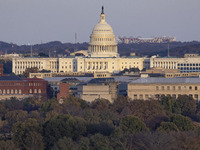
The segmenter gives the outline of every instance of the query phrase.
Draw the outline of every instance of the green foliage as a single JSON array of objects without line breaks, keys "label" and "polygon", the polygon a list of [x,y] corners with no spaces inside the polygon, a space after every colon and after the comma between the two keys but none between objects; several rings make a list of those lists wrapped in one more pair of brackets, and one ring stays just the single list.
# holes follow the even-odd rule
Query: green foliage
[{"label": "green foliage", "polygon": [[18,110],[23,108],[23,106],[22,102],[20,102],[17,98],[11,97],[10,99],[5,101],[4,103],[6,110],[10,111],[13,110]]},{"label": "green foliage", "polygon": [[29,119],[23,122],[17,122],[13,127],[13,137],[12,139],[16,146],[20,148],[20,149],[35,150],[42,150],[44,149],[43,138],[41,134],[41,128],[35,119]]},{"label": "green foliage", "polygon": [[45,123],[43,128],[44,132],[44,140],[46,144],[47,148],[49,148],[55,144],[60,138],[67,137],[75,139],[84,134],[85,134],[86,130],[86,124],[84,119],[77,117],[72,117],[68,115],[62,115],[60,116],[59,116],[55,119],[50,120]]},{"label": "green foliage", "polygon": [[150,129],[155,129],[157,125],[157,124],[161,123],[161,122],[166,120],[167,116],[166,112],[162,106],[161,106],[159,102],[154,100],[148,101],[139,100],[136,100],[129,102],[123,109],[120,115],[124,116],[131,115],[135,116],[139,118],[146,123],[147,127],[152,128]]},{"label": "green foliage", "polygon": [[120,127],[124,133],[135,133],[143,131],[146,131],[147,129],[146,125],[138,118],[133,116],[127,116],[123,118],[122,119],[122,120],[120,124]]},{"label": "green foliage", "polygon": [[33,97],[28,97],[30,98],[26,98],[22,100],[23,106],[23,110],[25,110],[29,112],[34,110],[38,110],[39,106],[40,108],[40,103],[39,99],[37,99]]},{"label": "green foliage", "polygon": [[167,133],[175,131],[179,131],[178,127],[176,126],[177,125],[172,122],[162,122],[159,128],[157,128],[157,131],[160,131],[169,132]]},{"label": "green foliage", "polygon": [[[195,101],[186,96],[180,97],[176,100],[169,97],[164,97],[159,101],[149,100],[151,101],[145,101],[139,100],[131,101],[126,97],[118,97],[113,104],[104,99],[97,99],[88,106],[87,102],[71,95],[65,99],[63,104],[59,104],[56,99],[45,100],[47,99],[27,98],[21,101],[20,101],[15,98],[0,102],[0,114],[1,118],[0,123],[0,149],[37,149],[68,149],[87,150],[106,149],[110,150],[141,149],[162,149],[163,147],[166,149],[197,149],[200,135],[199,132],[193,129],[200,127],[198,123],[193,121],[187,117],[198,120],[200,109],[200,105],[196,108]],[[192,145],[188,143],[193,143]]]},{"label": "green foliage", "polygon": [[87,127],[87,132],[88,136],[90,134],[94,134],[99,133],[105,136],[109,136],[114,130],[114,127],[112,123],[106,122],[101,122],[98,124],[88,124]]},{"label": "green foliage", "polygon": [[90,142],[89,138],[85,137],[81,137],[81,139],[79,141],[78,146],[78,150],[90,150]]},{"label": "green foliage", "polygon": [[11,140],[3,141],[4,140],[0,141],[0,150],[21,150],[17,148],[16,147],[12,141]]},{"label": "green foliage", "polygon": [[91,108],[96,109],[100,111],[107,109],[108,109],[111,104],[108,100],[104,99],[97,99],[93,101],[92,100],[91,107]]},{"label": "green foliage", "polygon": [[54,150],[77,150],[78,149],[78,145],[74,142],[73,142],[71,138],[64,137],[64,138],[59,139],[58,142],[57,141],[51,149]]},{"label": "green foliage", "polygon": [[177,105],[176,100],[174,99],[170,96],[165,96],[163,97],[162,97],[160,101],[159,101],[161,105],[163,105],[165,110],[166,110],[170,113],[180,113],[180,109]]},{"label": "green foliage", "polygon": [[176,125],[180,131],[187,131],[194,130],[195,129],[193,125],[191,120],[187,117],[185,117],[181,115],[173,115],[170,119],[170,121]]},{"label": "green foliage", "polygon": [[119,98],[118,96],[116,100],[114,100],[112,107],[113,110],[119,112],[117,113],[121,113],[121,112],[126,105],[127,105],[130,100],[129,101],[128,97],[123,96],[119,96]]},{"label": "green foliage", "polygon": [[128,140],[126,148],[128,150],[163,150],[161,149],[168,150],[178,150],[177,142],[175,137],[171,134],[169,134],[165,132],[142,132],[134,134],[128,139]]},{"label": "green foliage", "polygon": [[105,136],[104,136],[101,134],[96,134],[90,137],[90,149],[93,150],[113,150],[113,149],[110,145],[109,139]]},{"label": "green foliage", "polygon": [[50,99],[45,102],[43,102],[39,110],[43,112],[47,112],[51,110],[52,110],[51,107],[54,103],[58,103],[58,101],[54,98],[52,99]]},{"label": "green foliage", "polygon": [[22,75],[25,77],[29,77],[29,73],[38,73],[39,71],[40,70],[36,67],[31,67],[33,68],[26,68],[26,69],[23,73]]},{"label": "green foliage", "polygon": [[28,116],[28,113],[26,111],[20,110],[12,110],[14,111],[10,111],[5,114],[5,120],[9,122],[8,123],[12,129],[13,124],[17,122],[26,120]]},{"label": "green foliage", "polygon": [[196,110],[196,101],[191,97],[186,95],[182,95],[178,97],[176,101],[177,107],[180,108],[181,112],[181,114],[187,116],[191,116],[195,114]]}]

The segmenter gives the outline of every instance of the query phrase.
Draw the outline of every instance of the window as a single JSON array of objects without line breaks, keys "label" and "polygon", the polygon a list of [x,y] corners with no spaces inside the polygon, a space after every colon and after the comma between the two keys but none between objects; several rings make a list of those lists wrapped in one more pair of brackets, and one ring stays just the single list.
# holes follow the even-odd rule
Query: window
[{"label": "window", "polygon": [[18,93],[16,88],[15,90],[15,94],[17,94]]},{"label": "window", "polygon": [[159,88],[160,87],[156,86],[156,90],[159,90]]},{"label": "window", "polygon": [[39,88],[38,93],[41,93],[41,89],[40,90]]},{"label": "window", "polygon": [[196,85],[195,88],[196,91],[198,89]]},{"label": "window", "polygon": [[167,86],[167,90],[170,90],[170,86]]},{"label": "window", "polygon": [[149,95],[147,94],[145,94],[145,99],[148,99],[149,97]]},{"label": "window", "polygon": [[32,89],[31,90],[30,88],[29,93],[32,93]]},{"label": "window", "polygon": [[19,89],[19,94],[21,94],[21,89]]},{"label": "window", "polygon": [[37,93],[37,89],[34,89],[34,93]]},{"label": "window", "polygon": [[175,90],[175,86],[173,86],[173,90]]},{"label": "window", "polygon": [[161,89],[164,90],[164,86],[162,86]]},{"label": "window", "polygon": [[134,94],[134,98],[136,101],[137,98],[137,94]]},{"label": "window", "polygon": [[192,90],[192,86],[189,86],[189,89]]},{"label": "window", "polygon": [[178,86],[178,90],[181,90],[181,86]]},{"label": "window", "polygon": [[12,90],[11,88],[11,94],[15,93],[14,92],[13,88]]},{"label": "window", "polygon": [[143,99],[143,95],[141,93],[139,96],[139,99]]}]

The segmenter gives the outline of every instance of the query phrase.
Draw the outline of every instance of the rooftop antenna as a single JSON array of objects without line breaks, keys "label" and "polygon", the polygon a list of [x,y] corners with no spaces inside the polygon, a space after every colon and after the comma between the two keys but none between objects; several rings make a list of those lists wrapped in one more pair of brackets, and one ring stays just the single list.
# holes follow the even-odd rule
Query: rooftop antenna
[{"label": "rooftop antenna", "polygon": [[78,51],[77,50],[77,33],[75,31],[75,39],[74,52]]},{"label": "rooftop antenna", "polygon": [[170,57],[169,50],[169,43],[168,46],[168,57]]}]

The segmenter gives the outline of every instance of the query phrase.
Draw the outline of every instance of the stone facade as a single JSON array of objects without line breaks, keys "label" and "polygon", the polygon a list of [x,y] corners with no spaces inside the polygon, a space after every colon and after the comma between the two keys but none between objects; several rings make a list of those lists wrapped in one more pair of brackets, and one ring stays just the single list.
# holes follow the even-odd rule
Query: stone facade
[{"label": "stone facade", "polygon": [[171,78],[173,79],[165,78],[140,78],[142,79],[135,80],[128,84],[128,91],[127,89],[128,97],[129,97],[134,100],[137,99],[141,99],[146,100],[155,99],[157,100],[161,98],[161,96],[170,96],[176,98],[180,95],[188,95],[192,97],[196,100],[199,100],[200,98],[200,78]]}]

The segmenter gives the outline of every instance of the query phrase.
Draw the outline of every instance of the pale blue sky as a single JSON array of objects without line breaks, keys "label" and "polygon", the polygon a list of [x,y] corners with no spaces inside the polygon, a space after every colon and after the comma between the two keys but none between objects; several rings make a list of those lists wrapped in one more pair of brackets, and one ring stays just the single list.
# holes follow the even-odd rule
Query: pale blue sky
[{"label": "pale blue sky", "polygon": [[112,27],[116,36],[131,36],[135,37],[139,36],[143,37],[166,36],[174,36],[181,41],[190,41],[195,40],[200,41],[200,0],[0,0],[0,41],[11,42],[18,44],[28,44],[26,43],[34,44],[43,42],[44,43],[51,41],[74,42],[74,38],[75,32],[77,32],[78,42],[89,42],[89,37],[95,24],[99,21],[99,16],[101,11],[101,7],[103,4],[105,8],[106,20]]}]

